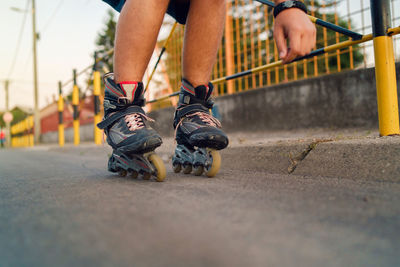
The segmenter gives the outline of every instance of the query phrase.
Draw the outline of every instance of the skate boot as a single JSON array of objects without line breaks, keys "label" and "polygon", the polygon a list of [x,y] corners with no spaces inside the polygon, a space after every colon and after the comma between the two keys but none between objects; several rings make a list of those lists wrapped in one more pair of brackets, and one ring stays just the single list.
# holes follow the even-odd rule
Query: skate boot
[{"label": "skate boot", "polygon": [[210,114],[209,110],[213,107],[213,103],[210,97],[213,90],[213,86],[210,82],[207,86],[199,86],[195,88],[187,81],[183,78],[178,107],[175,113],[174,121],[175,135],[177,146],[172,161],[174,172],[179,173],[183,168],[183,173],[188,174],[192,172],[198,177],[204,173],[209,177],[215,176],[219,170],[221,162],[221,158],[218,151],[227,147],[228,141],[226,134],[222,131],[220,122]]},{"label": "skate boot", "polygon": [[149,126],[151,119],[147,116],[142,108],[145,104],[145,100],[143,94],[143,83],[128,82],[119,84],[114,83],[112,72],[105,75],[103,79],[105,86],[104,110],[105,114],[102,122],[97,125],[100,129],[104,129],[108,144],[113,148],[113,152],[108,161],[108,170],[111,172],[119,172],[120,176],[125,176],[129,173],[135,178],[140,174],[145,179],[149,179],[153,174],[158,181],[164,181],[166,174],[165,167],[160,157],[154,153],[155,149],[162,144],[161,138],[156,131]]}]

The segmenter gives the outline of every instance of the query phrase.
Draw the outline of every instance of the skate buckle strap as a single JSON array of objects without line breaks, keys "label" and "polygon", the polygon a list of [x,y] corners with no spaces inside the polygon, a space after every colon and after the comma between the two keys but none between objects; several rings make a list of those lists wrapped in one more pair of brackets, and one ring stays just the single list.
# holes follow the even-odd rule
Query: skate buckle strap
[{"label": "skate buckle strap", "polygon": [[202,105],[200,104],[193,104],[191,105],[184,106],[182,107],[177,109],[176,112],[176,117],[180,118],[184,117],[189,114],[197,112],[204,112],[209,113],[208,109]]},{"label": "skate buckle strap", "polygon": [[113,114],[107,118],[106,118],[101,122],[97,124],[97,127],[101,129],[104,129],[112,124],[117,120],[128,115],[138,113],[147,117],[145,114],[144,110],[139,106],[130,106],[125,109],[120,111]]},{"label": "skate buckle strap", "polygon": [[211,98],[205,100],[197,98],[191,94],[182,90],[181,91],[179,94],[179,103],[181,103],[187,105],[192,105],[199,104],[207,108],[207,109],[211,109],[213,107],[214,103]]}]

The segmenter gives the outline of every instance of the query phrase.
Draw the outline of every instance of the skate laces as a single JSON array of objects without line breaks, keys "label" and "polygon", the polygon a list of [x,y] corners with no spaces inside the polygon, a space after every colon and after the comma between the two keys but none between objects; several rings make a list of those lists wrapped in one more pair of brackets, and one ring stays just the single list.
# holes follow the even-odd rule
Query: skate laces
[{"label": "skate laces", "polygon": [[185,118],[195,117],[198,116],[198,118],[208,126],[216,127],[220,128],[222,127],[220,121],[214,117],[209,113],[199,111],[191,114],[189,114],[181,118],[175,129],[174,136],[176,140],[177,131],[180,126]]},{"label": "skate laces", "polygon": [[125,116],[125,121],[130,131],[134,131],[142,128],[145,127],[144,120],[144,119],[149,121],[153,122],[154,120],[147,116],[143,114],[139,113],[134,113]]},{"label": "skate laces", "polygon": [[208,125],[209,126],[221,128],[221,124],[218,119],[217,119],[210,114],[211,113],[201,112],[200,111],[190,114],[188,114],[187,117],[194,117],[198,116],[200,119],[202,121]]},{"label": "skate laces", "polygon": [[[140,113],[133,113],[125,116],[125,121],[130,131],[134,131],[142,128],[145,127],[144,120],[151,121],[149,122],[154,122],[154,120],[144,114]],[[128,102],[131,101],[126,97],[119,97],[118,99],[118,103],[120,103],[120,100],[124,100]]]}]

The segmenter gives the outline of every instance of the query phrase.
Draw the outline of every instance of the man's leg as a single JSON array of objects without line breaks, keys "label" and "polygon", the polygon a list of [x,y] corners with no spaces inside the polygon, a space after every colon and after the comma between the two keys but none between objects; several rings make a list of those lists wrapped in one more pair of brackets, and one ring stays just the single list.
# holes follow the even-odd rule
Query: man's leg
[{"label": "man's leg", "polygon": [[228,138],[221,128],[221,123],[210,114],[209,109],[213,107],[213,102],[209,100],[213,90],[213,86],[209,83],[212,69],[216,59],[218,49],[221,42],[225,18],[225,0],[191,0],[189,12],[186,23],[186,27],[183,54],[183,78],[179,99],[179,103],[174,117],[175,137],[178,145],[175,151],[172,161],[175,172],[179,172],[183,166],[183,173],[190,173],[193,167],[194,175],[201,175],[204,171],[207,176],[212,177],[219,171],[220,165],[220,158],[219,154],[216,150],[225,149],[229,143]]},{"label": "man's leg", "polygon": [[142,81],[146,69],[154,49],[159,31],[166,11],[168,6],[169,0],[127,0],[121,12],[117,26],[115,45],[114,68],[116,82],[129,81]]},{"label": "man's leg", "polygon": [[191,0],[189,12],[186,25],[184,42],[183,57],[183,77],[191,83],[195,87],[202,85],[207,85],[210,79],[213,66],[215,62],[219,46],[221,42],[224,27],[226,7],[226,0]]},{"label": "man's leg", "polygon": [[[161,136],[149,125],[149,119],[142,108],[144,104],[144,87],[142,82],[143,76],[154,49],[161,24],[168,5],[169,0],[127,0],[122,10],[118,23],[115,44],[114,70],[115,74],[110,73],[105,75],[103,79],[105,84],[104,111],[104,119],[97,126],[107,134],[107,142],[113,147],[113,152],[109,159],[108,170],[112,172],[118,172],[124,176],[130,171],[134,177],[141,173],[144,179],[148,179],[152,175],[156,176],[158,181],[164,180],[166,174],[165,167],[161,159],[152,152],[162,144]],[[149,156],[143,156],[151,151]]]}]

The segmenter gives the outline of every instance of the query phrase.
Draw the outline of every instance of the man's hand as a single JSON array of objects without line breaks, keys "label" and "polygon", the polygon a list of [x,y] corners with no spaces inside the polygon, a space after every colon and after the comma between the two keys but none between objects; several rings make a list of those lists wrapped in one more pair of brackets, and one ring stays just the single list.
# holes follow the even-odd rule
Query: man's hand
[{"label": "man's hand", "polygon": [[[311,52],[316,43],[316,30],[315,25],[311,22],[309,18],[302,10],[295,8],[290,8],[283,11],[276,16],[274,27],[274,38],[279,52],[279,56],[285,64],[294,60],[295,58],[303,56]],[[284,1],[275,1],[279,3]],[[287,45],[289,41],[289,46]]]}]

